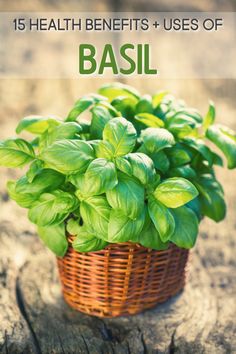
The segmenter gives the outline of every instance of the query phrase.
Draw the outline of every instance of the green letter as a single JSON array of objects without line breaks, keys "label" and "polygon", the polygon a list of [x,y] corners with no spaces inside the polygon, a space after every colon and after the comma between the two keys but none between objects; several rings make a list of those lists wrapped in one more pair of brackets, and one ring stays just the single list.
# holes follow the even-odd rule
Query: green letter
[{"label": "green letter", "polygon": [[[94,58],[95,54],[96,54],[96,50],[94,46],[89,44],[81,44],[79,47],[79,73],[82,74],[91,74],[95,72],[96,68],[96,62]],[[91,65],[90,68],[85,69],[85,61],[90,62]],[[87,55],[85,52],[87,49],[89,52]]]},{"label": "green letter", "polygon": [[[104,48],[103,54],[102,56],[101,63],[99,69],[99,74],[103,74],[105,68],[108,67],[112,68],[113,72],[113,74],[118,74],[118,70],[115,57],[113,50],[112,45],[108,44],[106,44]],[[106,61],[107,57],[108,56],[110,60],[108,61]]]},{"label": "green letter", "polygon": [[149,50],[149,46],[148,44],[144,44],[144,73],[147,74],[157,74],[157,70],[155,69],[151,69],[149,66],[150,63],[149,62],[150,58],[149,53],[150,55]]},{"label": "green letter", "polygon": [[138,74],[142,74],[143,59],[141,58],[143,58],[142,51],[142,44],[138,44],[137,47],[137,72]]},{"label": "green letter", "polygon": [[122,57],[123,58],[130,64],[130,68],[126,69],[122,69],[121,67],[120,71],[122,74],[127,75],[134,73],[136,66],[135,61],[126,54],[126,49],[134,49],[134,45],[130,44],[124,44],[120,49],[120,53]]}]

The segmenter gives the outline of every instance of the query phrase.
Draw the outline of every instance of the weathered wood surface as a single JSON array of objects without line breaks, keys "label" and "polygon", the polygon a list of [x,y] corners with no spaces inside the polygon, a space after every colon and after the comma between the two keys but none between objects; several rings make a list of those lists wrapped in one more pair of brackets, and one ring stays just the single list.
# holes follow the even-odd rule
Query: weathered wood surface
[{"label": "weathered wood surface", "polygon": [[129,354],[146,353],[236,353],[235,297],[236,285],[236,264],[233,248],[235,241],[233,240],[234,226],[227,221],[217,228],[211,229],[210,233],[205,222],[197,247],[193,251],[190,271],[190,279],[183,293],[175,297],[166,303],[144,313],[136,316],[113,319],[100,319],[81,314],[69,308],[62,299],[55,260],[54,256],[45,250],[33,233],[27,231],[19,233],[13,225],[6,221],[2,221],[0,227],[0,353],[125,353]]}]

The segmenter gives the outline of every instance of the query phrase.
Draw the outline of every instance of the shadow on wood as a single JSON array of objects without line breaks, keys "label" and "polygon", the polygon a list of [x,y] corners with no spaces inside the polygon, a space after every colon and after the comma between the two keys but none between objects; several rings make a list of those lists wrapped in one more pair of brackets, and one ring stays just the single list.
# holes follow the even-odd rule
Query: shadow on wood
[{"label": "shadow on wood", "polygon": [[[233,304],[233,290],[235,290],[235,264],[227,265],[224,258],[223,264],[212,267],[202,248],[206,240],[199,240],[197,249],[193,251],[190,279],[184,292],[152,310],[147,311],[139,315],[106,320],[88,316],[70,309],[64,302],[62,298],[55,258],[40,243],[35,235],[30,233],[18,234],[8,222],[2,222],[0,226],[1,257],[0,266],[0,334],[0,353],[121,353],[232,353],[235,345],[233,334],[235,330]],[[219,267],[217,271],[213,271],[215,267]]]}]

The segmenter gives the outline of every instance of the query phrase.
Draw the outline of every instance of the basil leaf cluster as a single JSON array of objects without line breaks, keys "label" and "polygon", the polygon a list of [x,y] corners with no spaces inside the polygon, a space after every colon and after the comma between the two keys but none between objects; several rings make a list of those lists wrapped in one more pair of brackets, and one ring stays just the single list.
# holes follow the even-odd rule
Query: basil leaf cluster
[{"label": "basil leaf cluster", "polygon": [[110,243],[134,242],[153,249],[162,250],[168,248],[170,241],[182,248],[192,248],[196,241],[200,221],[206,216],[218,222],[225,217],[226,211],[223,188],[215,176],[215,165],[223,166],[223,159],[206,144],[208,140],[221,151],[226,160],[229,169],[236,168],[236,134],[226,126],[215,123],[215,110],[214,103],[210,101],[208,113],[204,116],[163,90],[152,95],[142,95],[131,87],[118,83],[101,86],[98,94],[88,94],[77,101],[66,118],[31,116],[22,119],[16,129],[17,134],[23,132],[29,134],[29,139],[13,138],[0,142],[0,165],[12,168],[20,168],[28,165],[27,173],[16,181],[9,181],[7,185],[9,196],[22,207],[28,209],[28,216],[31,222],[37,225],[40,238],[57,256],[64,256],[68,248],[67,233],[75,236],[73,246],[76,251],[87,252],[101,250]]}]

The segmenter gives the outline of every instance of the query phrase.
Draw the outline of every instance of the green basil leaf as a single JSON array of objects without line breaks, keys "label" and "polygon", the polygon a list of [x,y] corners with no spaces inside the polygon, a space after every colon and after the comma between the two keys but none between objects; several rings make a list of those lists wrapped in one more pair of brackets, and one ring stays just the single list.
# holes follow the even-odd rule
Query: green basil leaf
[{"label": "green basil leaf", "polygon": [[94,151],[90,144],[84,141],[76,140],[62,140],[52,144],[41,153],[41,157],[49,166],[58,171],[62,173],[67,174],[78,172],[83,173],[87,168],[89,164],[94,158]]},{"label": "green basil leaf", "polygon": [[137,100],[136,98],[123,96],[118,96],[111,102],[112,106],[114,106],[115,109],[121,113],[121,116],[126,118],[130,120],[130,119],[134,117]]},{"label": "green basil leaf", "polygon": [[198,136],[198,132],[197,128],[200,127],[200,126],[202,122],[202,118],[200,114],[199,114],[197,110],[189,108],[181,108],[180,110],[178,106],[176,111],[176,109],[171,110],[167,113],[166,118],[166,126],[175,137],[179,139],[183,139],[185,137],[190,135],[193,136]]},{"label": "green basil leaf", "polygon": [[163,150],[161,150],[158,152],[151,153],[148,151],[147,150],[143,144],[142,144],[138,150],[139,152],[143,152],[144,153],[151,158],[154,164],[154,167],[159,171],[163,173],[166,173],[168,170],[170,166],[170,163],[166,155]]},{"label": "green basil leaf", "polygon": [[197,171],[198,176],[199,175],[208,173],[212,174],[213,173],[213,169],[206,160],[204,160],[200,154],[198,154],[192,159],[191,163],[191,167],[196,171]]},{"label": "green basil leaf", "polygon": [[[217,222],[218,222],[224,219],[226,214],[226,205],[224,199],[224,197],[219,193],[213,190],[214,191],[208,191],[208,198],[203,197],[205,196],[200,195],[200,199],[201,213]],[[210,200],[209,202],[209,198],[210,196]]]},{"label": "green basil leaf", "polygon": [[31,222],[35,223],[39,226],[47,226],[61,223],[69,214],[71,212],[77,208],[79,203],[76,197],[68,193],[57,190],[53,192],[49,193],[43,193],[36,202],[33,203],[33,205],[29,211],[28,216]]},{"label": "green basil leaf", "polygon": [[36,194],[28,193],[22,193],[16,192],[16,182],[14,181],[8,181],[7,184],[7,188],[10,198],[15,201],[18,205],[24,208],[30,208],[35,200],[36,200],[38,196]]},{"label": "green basil leaf", "polygon": [[160,175],[156,173],[154,176],[154,178],[152,182],[153,183],[151,183],[146,186],[147,194],[150,195],[148,194],[153,194],[155,190],[159,184],[161,179],[161,176]]},{"label": "green basil leaf", "polygon": [[163,173],[166,173],[168,170],[170,166],[170,163],[168,159],[166,154],[161,150],[162,151],[160,151],[156,153],[148,154],[153,161],[154,163],[155,168],[159,171]]},{"label": "green basil leaf", "polygon": [[144,146],[148,152],[152,153],[156,153],[165,148],[170,147],[175,144],[175,141],[173,136],[168,130],[161,128],[148,128],[144,130],[143,130],[141,134],[141,137],[143,141]]},{"label": "green basil leaf", "polygon": [[143,96],[142,96],[136,105],[136,112],[137,114],[142,113],[153,113],[152,98],[150,95],[145,95]]},{"label": "green basil leaf", "polygon": [[[152,160],[146,155],[142,153],[131,153],[126,156],[122,158],[118,158],[118,165],[120,166],[120,170],[125,173],[128,171],[127,175],[131,175],[135,177],[140,180],[140,182],[144,185],[151,183],[152,183],[155,173],[154,165]],[[129,168],[126,163],[126,161],[129,165]]]},{"label": "green basil leaf", "polygon": [[174,217],[175,221],[175,228],[174,232],[171,237],[170,240],[174,243],[179,247],[188,249],[192,248],[195,244],[197,238],[198,232],[198,221],[197,217],[193,211],[185,206],[182,206],[182,207],[174,209],[171,211]]},{"label": "green basil leaf", "polygon": [[197,176],[195,170],[188,165],[184,165],[186,166],[182,166],[170,169],[168,172],[168,176],[171,177],[182,177],[187,179],[191,179],[196,177]]},{"label": "green basil leaf", "polygon": [[105,126],[107,122],[111,120],[113,117],[110,113],[108,109],[100,105],[96,105],[91,109],[92,115],[91,126],[90,131],[92,140],[93,139],[102,139],[103,131]]},{"label": "green basil leaf", "polygon": [[135,220],[131,219],[120,210],[112,210],[110,216],[108,228],[108,241],[112,243],[120,242],[124,242],[131,241],[136,242],[136,240],[141,232],[144,225],[145,218],[145,214],[143,211]]},{"label": "green basil leaf", "polygon": [[81,202],[80,209],[81,216],[86,226],[90,228],[97,237],[107,241],[108,233],[108,225],[110,214],[111,209],[105,197],[99,196],[94,196],[86,199]]},{"label": "green basil leaf", "polygon": [[79,125],[80,125],[82,129],[81,134],[89,134],[90,132],[90,121],[89,121],[85,119],[80,119],[79,121]]},{"label": "green basil leaf", "polygon": [[209,127],[209,126],[213,124],[215,120],[215,106],[213,102],[211,101],[210,100],[209,105],[208,111],[207,113],[203,120],[203,128],[205,132]]},{"label": "green basil leaf", "polygon": [[62,123],[62,124],[56,127],[49,133],[48,132],[47,141],[47,146],[52,144],[53,142],[64,139],[73,139],[78,137],[78,134],[82,132],[82,128],[79,123],[73,122],[65,122],[67,123]]},{"label": "green basil leaf", "polygon": [[112,104],[107,101],[103,101],[99,103],[99,105],[104,107],[108,110],[112,117],[117,117],[121,116],[121,114],[115,107],[114,108]]},{"label": "green basil leaf", "polygon": [[163,127],[164,127],[164,122],[159,118],[152,114],[148,113],[140,113],[135,115],[135,119],[139,122],[143,124],[148,127],[158,128]]},{"label": "green basil leaf", "polygon": [[142,210],[144,206],[144,188],[139,182],[125,174],[121,173],[118,173],[118,184],[111,190],[106,192],[108,202],[113,209],[118,209],[123,211],[123,213],[133,219],[134,219],[139,215]]},{"label": "green basil leaf", "polygon": [[35,159],[35,155],[34,151],[32,147],[29,143],[22,139],[16,138],[18,139],[10,139],[3,141],[0,142],[0,166],[10,167],[14,168],[23,166]]},{"label": "green basil leaf", "polygon": [[39,116],[30,116],[22,119],[19,123],[16,129],[16,133],[18,134],[22,131],[24,130],[34,134],[41,134],[48,130],[50,128],[52,128],[60,124],[60,121],[54,118],[43,117]]},{"label": "green basil leaf", "polygon": [[153,198],[150,198],[148,202],[148,209],[150,217],[155,226],[155,227],[158,232],[162,242],[166,242],[171,239],[170,238],[174,231],[175,227],[175,222],[173,217],[170,211],[164,205]]},{"label": "green basil leaf", "polygon": [[224,195],[224,191],[222,185],[217,180],[214,175],[208,174],[202,174],[197,180],[200,184],[207,187],[207,189],[212,189],[216,190],[223,195]]},{"label": "green basil leaf", "polygon": [[151,221],[147,229],[146,230],[141,232],[140,237],[140,244],[145,247],[157,250],[164,250],[168,249],[169,245],[169,242],[162,242],[162,241],[158,232],[152,222]]},{"label": "green basil leaf", "polygon": [[107,242],[96,237],[95,235],[91,234],[89,230],[87,230],[85,226],[79,226],[79,228],[77,236],[74,240],[72,244],[72,246],[76,251],[81,252],[94,252],[103,249],[107,246]]},{"label": "green basil leaf", "polygon": [[177,125],[177,124],[170,127],[172,128],[168,128],[173,135],[174,135],[177,140],[181,140],[187,137],[198,137],[198,132],[197,128],[193,128],[189,125],[185,124],[181,124]]},{"label": "green basil leaf", "polygon": [[63,257],[66,253],[68,248],[68,243],[65,232],[65,227],[64,223],[60,223],[62,224],[44,227],[38,227],[38,232],[39,236],[45,245],[54,253],[59,257]]},{"label": "green basil leaf", "polygon": [[114,151],[114,157],[126,155],[128,153],[132,151],[135,145],[136,141],[137,134],[135,129],[133,125],[128,121],[124,118],[114,118],[108,122],[105,127],[103,131],[103,139],[113,146],[115,150]]},{"label": "green basil leaf", "polygon": [[43,192],[49,192],[56,189],[62,185],[65,181],[65,177],[57,171],[49,169],[43,169],[38,172],[38,174],[33,178],[32,182],[29,182],[27,176],[24,176],[19,179],[16,184],[16,192],[19,193],[30,193],[38,195],[42,193]]},{"label": "green basil leaf", "polygon": [[193,211],[194,211],[197,216],[199,221],[202,219],[201,206],[200,202],[200,198],[199,196],[197,197],[186,204],[185,206],[189,208]]},{"label": "green basil leaf", "polygon": [[192,127],[193,128],[200,125],[201,124],[203,120],[201,115],[200,114],[196,109],[183,107],[185,108],[177,109],[177,111],[173,110],[173,111],[168,113],[167,116],[167,125],[169,129],[173,126],[178,125],[188,125]]},{"label": "green basil leaf", "polygon": [[152,103],[154,108],[157,108],[159,106],[163,99],[168,93],[167,91],[160,91],[156,93],[152,96]]},{"label": "green basil leaf", "polygon": [[69,219],[66,224],[66,231],[70,234],[68,235],[77,236],[79,234],[81,227],[80,223],[79,225],[79,220],[71,219]]},{"label": "green basil leaf", "polygon": [[113,159],[113,157],[115,153],[115,149],[109,142],[105,141],[101,141],[96,145],[94,146],[95,152],[96,157],[99,158],[105,158],[109,160]]},{"label": "green basil leaf", "polygon": [[39,143],[40,137],[38,136],[36,137],[32,140],[31,139],[30,143],[33,148],[38,148],[39,147]]},{"label": "green basil leaf", "polygon": [[78,199],[84,199],[84,197],[83,193],[80,192],[83,191],[84,187],[84,174],[82,174],[79,172],[80,173],[76,173],[69,176],[67,176],[67,181],[77,188],[78,189],[75,193]]},{"label": "green basil leaf", "polygon": [[113,100],[118,96],[123,96],[135,98],[138,102],[138,100],[140,96],[139,92],[130,86],[124,84],[118,83],[113,83],[109,84],[106,84],[102,86],[99,90],[99,93],[104,96],[108,98],[110,102],[111,101]]},{"label": "green basil leaf", "polygon": [[234,131],[230,129],[225,126],[218,124],[217,125],[213,125],[209,127],[206,133],[208,139],[212,141],[223,153],[227,159],[229,169],[232,169],[236,167],[236,135]]},{"label": "green basil leaf", "polygon": [[191,157],[189,155],[184,149],[179,147],[173,146],[172,148],[168,149],[165,150],[165,154],[166,153],[172,167],[176,167],[187,164],[187,163],[191,161]]},{"label": "green basil leaf", "polygon": [[115,160],[115,164],[117,168],[117,169],[126,174],[132,177],[133,171],[131,164],[127,158],[127,156],[123,156],[125,157],[117,157]]},{"label": "green basil leaf", "polygon": [[213,164],[216,165],[223,167],[224,163],[223,164],[223,159],[217,154],[213,152],[212,151]]},{"label": "green basil leaf", "polygon": [[65,192],[67,192],[71,194],[75,194],[76,190],[75,186],[69,181],[68,180],[67,178],[64,183],[62,183],[64,184],[60,186],[60,189]]},{"label": "green basil leaf", "polygon": [[[144,225],[142,230],[142,234],[143,233],[148,230],[151,223],[152,222],[149,214],[147,205],[145,204],[144,208],[145,216]],[[140,240],[136,241],[139,242],[139,241]],[[141,234],[140,235],[141,237]]]},{"label": "green basil leaf", "polygon": [[198,190],[200,195],[204,196],[205,199],[209,202],[211,201],[210,197],[206,191],[203,187],[199,182],[199,181],[194,180],[194,184]]},{"label": "green basil leaf", "polygon": [[224,200],[224,196],[222,186],[216,181],[214,177],[207,175],[202,175],[197,181],[196,186],[200,193],[199,197],[201,214],[202,214],[212,219],[217,222],[218,222],[224,219],[226,214],[226,205]]},{"label": "green basil leaf", "polygon": [[199,194],[195,186],[185,178],[178,177],[174,177],[165,180],[165,181],[158,185],[154,193],[155,198],[166,206],[172,208],[176,208],[181,206],[193,199]]},{"label": "green basil leaf", "polygon": [[118,182],[117,177],[116,169],[114,163],[102,158],[99,158],[92,161],[88,167],[85,173],[84,178],[83,190],[81,191],[86,195],[97,195],[102,194],[111,189],[115,187]]},{"label": "green basil leaf", "polygon": [[184,108],[185,108],[185,104],[183,100],[177,100],[173,95],[167,94],[166,94],[160,101],[155,109],[155,114],[161,118],[165,120],[170,113],[174,114],[178,111]]},{"label": "green basil leaf", "polygon": [[184,141],[185,144],[195,150],[196,152],[200,153],[204,160],[208,161],[209,165],[212,166],[213,162],[213,156],[211,151],[208,146],[207,146],[203,140],[199,139],[185,138]]},{"label": "green basil leaf", "polygon": [[107,99],[106,97],[95,94],[91,94],[82,97],[76,102],[73,108],[69,113],[66,119],[67,122],[72,121],[76,121],[79,115],[94,104],[99,102],[104,101]]},{"label": "green basil leaf", "polygon": [[44,165],[43,161],[39,160],[34,160],[30,166],[26,174],[28,181],[28,182],[32,182],[36,175],[40,172],[41,172],[44,166]]}]

